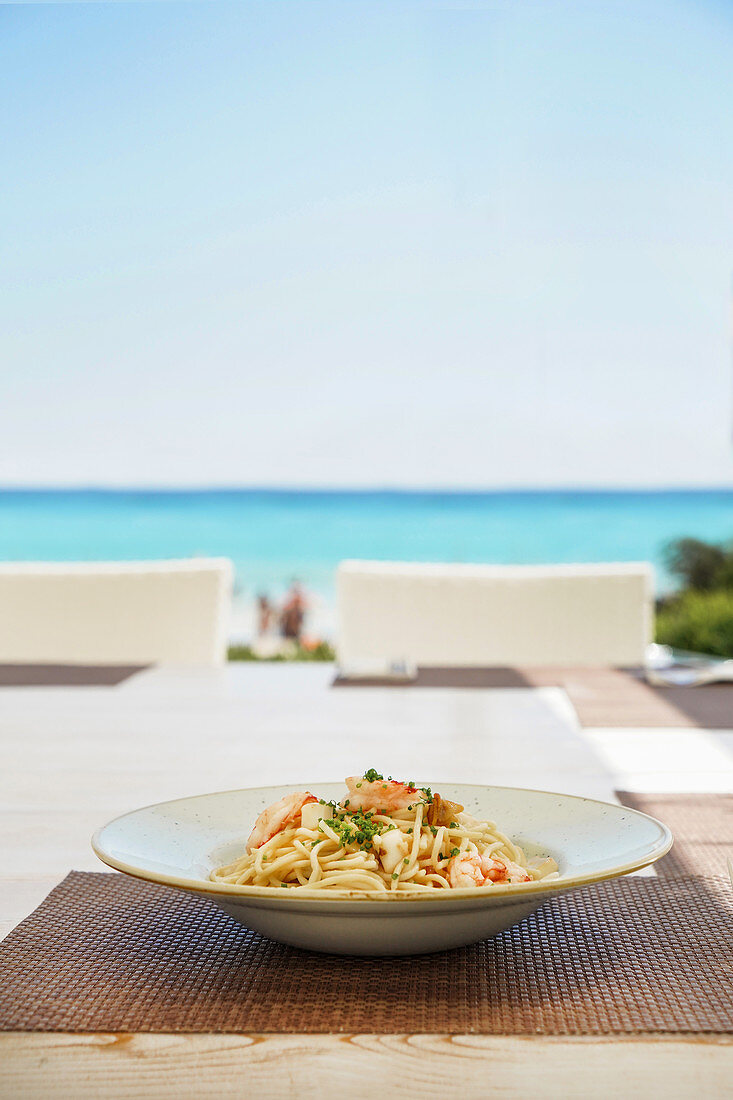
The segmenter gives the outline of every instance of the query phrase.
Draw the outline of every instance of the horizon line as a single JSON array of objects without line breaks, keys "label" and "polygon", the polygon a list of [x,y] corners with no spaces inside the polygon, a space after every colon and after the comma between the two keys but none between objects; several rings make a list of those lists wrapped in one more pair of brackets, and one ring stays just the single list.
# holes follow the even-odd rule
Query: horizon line
[{"label": "horizon line", "polygon": [[733,480],[729,483],[701,484],[627,485],[622,484],[594,485],[567,484],[559,485],[472,486],[350,485],[276,485],[216,483],[204,484],[105,484],[83,483],[59,484],[0,484],[0,494],[40,493],[81,493],[120,494],[137,493],[154,495],[161,494],[190,494],[227,493],[327,495],[347,494],[358,495],[388,494],[395,495],[475,495],[571,493],[576,494],[620,493],[690,493],[733,492]]}]

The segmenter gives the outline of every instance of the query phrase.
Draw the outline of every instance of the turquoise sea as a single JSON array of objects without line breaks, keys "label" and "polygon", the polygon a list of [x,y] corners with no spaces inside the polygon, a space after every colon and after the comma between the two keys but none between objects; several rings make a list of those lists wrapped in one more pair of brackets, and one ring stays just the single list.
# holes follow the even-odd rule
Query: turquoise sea
[{"label": "turquoise sea", "polygon": [[277,597],[295,576],[327,603],[333,599],[335,566],[344,558],[506,563],[581,562],[649,559],[657,566],[659,589],[671,586],[661,564],[664,543],[682,535],[718,541],[733,538],[733,490],[685,491],[525,491],[474,492],[360,491],[308,491],[243,489],[190,491],[8,490],[0,492],[0,560],[68,560],[139,559],[221,554],[234,559],[239,593],[248,598],[263,590]]}]

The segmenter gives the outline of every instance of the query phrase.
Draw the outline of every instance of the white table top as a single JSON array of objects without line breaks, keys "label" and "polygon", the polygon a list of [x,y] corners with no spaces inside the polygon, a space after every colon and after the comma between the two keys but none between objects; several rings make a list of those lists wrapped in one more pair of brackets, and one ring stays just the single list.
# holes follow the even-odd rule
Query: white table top
[{"label": "white table top", "polygon": [[[5,688],[0,691],[0,748],[4,765],[0,774],[0,936],[22,919],[69,870],[104,870],[88,846],[92,830],[113,816],[143,804],[204,791],[257,785],[337,779],[372,766],[396,775],[418,772],[425,781],[481,782],[548,789],[612,800],[614,789],[654,791],[733,790],[733,731],[661,730],[581,730],[562,689],[329,688],[334,669],[327,665],[252,664],[231,665],[217,671],[148,670],[113,688]],[[20,1095],[48,1094],[49,1073],[58,1085],[83,1070],[87,1084],[74,1085],[74,1095],[187,1095],[184,1066],[206,1060],[213,1095],[233,1094],[244,1067],[259,1096],[282,1096],[282,1071],[298,1064],[303,1093],[317,1095],[326,1068],[331,1081],[349,1082],[350,1096],[377,1095],[368,1072],[379,1065],[402,1095],[396,1072],[414,1085],[418,1073],[424,1095],[454,1095],[484,1081],[490,1058],[492,1088],[501,1082],[504,1096],[527,1096],[530,1084],[542,1096],[619,1095],[598,1074],[608,1060],[657,1095],[667,1096],[722,1095],[733,1075],[733,1045],[723,1040],[571,1040],[464,1037],[359,1038],[272,1036],[262,1043],[238,1036],[136,1036],[125,1040],[126,1058],[117,1058],[115,1081],[110,1081],[103,1052],[109,1052],[111,1037],[42,1035],[0,1036],[6,1066],[0,1072]],[[143,1092],[137,1091],[143,1064],[150,1076]],[[200,1078],[190,1095],[210,1095]]]}]

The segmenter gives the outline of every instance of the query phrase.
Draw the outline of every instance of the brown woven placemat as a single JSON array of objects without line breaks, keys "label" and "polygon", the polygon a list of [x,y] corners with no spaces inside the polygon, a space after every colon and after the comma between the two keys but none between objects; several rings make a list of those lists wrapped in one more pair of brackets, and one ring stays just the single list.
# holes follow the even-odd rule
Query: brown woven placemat
[{"label": "brown woven placemat", "polygon": [[733,794],[720,793],[668,794],[652,794],[622,791],[616,791],[617,796],[623,804],[651,815],[663,821],[671,830],[675,838],[674,845],[670,852],[655,865],[657,873],[665,876],[683,874],[712,875],[727,875],[727,859],[733,860]]},{"label": "brown woven placemat", "polygon": [[507,932],[471,947],[429,956],[365,960],[313,954],[279,945],[242,927],[207,900],[117,875],[73,872],[0,946],[0,1030],[152,1032],[421,1033],[587,1035],[653,1033],[724,1033],[733,1031],[733,999],[731,995],[733,891],[724,879],[631,877],[558,897]]},{"label": "brown woven placemat", "polygon": [[407,682],[384,678],[354,679],[338,676],[333,683],[334,687],[455,688],[463,689],[520,688],[555,686],[565,689],[582,727],[635,728],[687,728],[728,729],[733,726],[733,684],[725,683],[693,687],[654,687],[647,683],[639,670],[604,667],[562,667],[556,666],[520,667],[436,667],[419,667],[415,678]]}]

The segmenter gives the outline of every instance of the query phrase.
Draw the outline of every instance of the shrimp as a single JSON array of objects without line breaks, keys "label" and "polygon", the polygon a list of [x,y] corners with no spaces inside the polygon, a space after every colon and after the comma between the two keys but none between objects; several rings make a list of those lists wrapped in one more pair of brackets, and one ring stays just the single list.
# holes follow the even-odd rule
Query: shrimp
[{"label": "shrimp", "polygon": [[463,853],[452,858],[447,867],[447,876],[450,887],[454,888],[473,887],[480,887],[495,883],[530,882],[531,878],[520,866],[504,856],[500,859],[483,855]]},{"label": "shrimp", "polygon": [[247,852],[260,847],[288,825],[300,821],[302,809],[306,804],[319,801],[314,795],[307,791],[287,795],[264,810],[259,816],[256,821],[247,843]]},{"label": "shrimp", "polygon": [[393,780],[379,780],[369,781],[360,776],[352,776],[345,779],[348,790],[348,797],[342,801],[342,805],[350,811],[363,810],[374,810],[388,813],[406,808],[423,800],[423,793],[416,787]]}]

